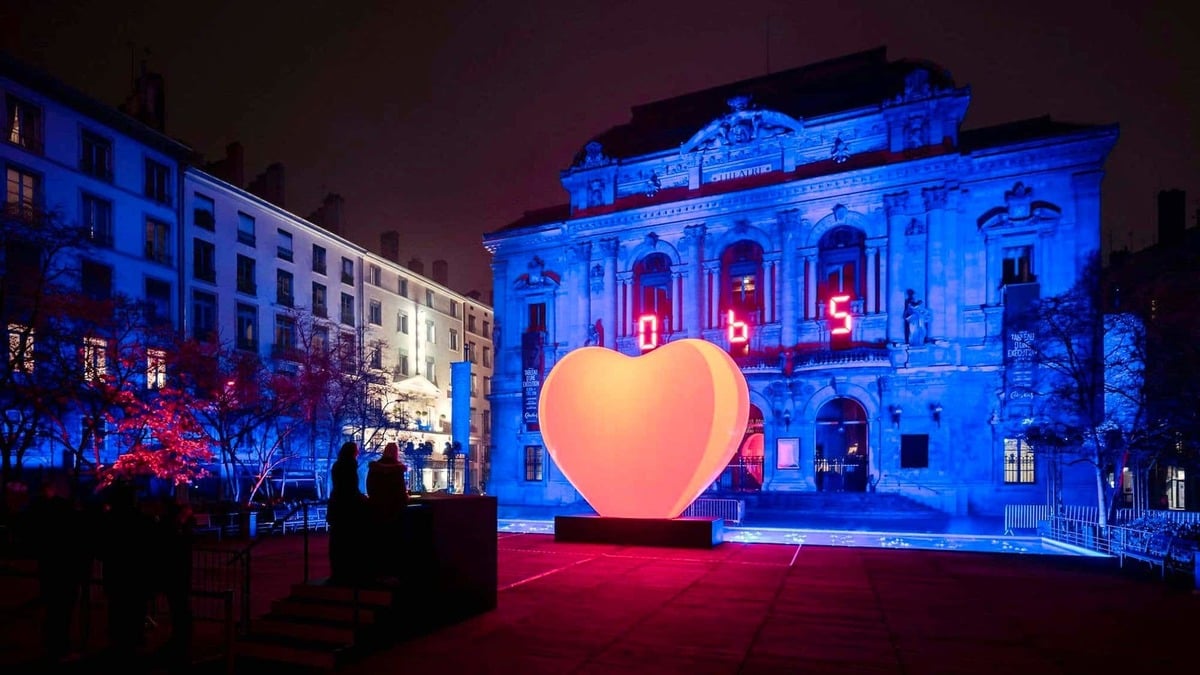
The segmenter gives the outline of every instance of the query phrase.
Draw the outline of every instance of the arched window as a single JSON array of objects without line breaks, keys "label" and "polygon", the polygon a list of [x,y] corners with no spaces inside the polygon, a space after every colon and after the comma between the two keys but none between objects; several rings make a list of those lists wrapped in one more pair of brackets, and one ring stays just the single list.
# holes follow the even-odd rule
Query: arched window
[{"label": "arched window", "polygon": [[762,264],[763,254],[761,246],[755,242],[743,239],[727,247],[722,254],[722,275],[723,281],[721,302],[722,312],[733,310],[738,320],[761,324],[763,304],[762,289]]},{"label": "arched window", "polygon": [[[671,294],[671,261],[665,253],[651,253],[640,260],[632,267],[636,292],[635,322],[648,315],[656,316],[659,332],[668,332],[672,325]],[[636,323],[633,329],[637,330]]]},{"label": "arched window", "polygon": [[[832,320],[829,302],[834,298],[845,298],[838,303],[838,313],[849,310],[861,313],[861,302],[865,295],[864,271],[865,267],[865,237],[862,231],[848,226],[838,226],[825,233],[820,239],[819,250],[818,298],[826,307],[826,318]],[[830,337],[833,342],[848,343],[851,337],[848,332]],[[837,319],[839,326],[845,325],[845,319]]]}]

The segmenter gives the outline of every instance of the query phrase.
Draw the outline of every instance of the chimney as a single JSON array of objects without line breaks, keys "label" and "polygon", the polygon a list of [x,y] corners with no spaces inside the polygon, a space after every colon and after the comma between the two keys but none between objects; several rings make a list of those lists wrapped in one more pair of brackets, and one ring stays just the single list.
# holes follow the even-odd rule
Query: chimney
[{"label": "chimney", "polygon": [[285,173],[283,164],[276,162],[268,166],[264,172],[259,174],[246,188],[249,192],[281,208],[285,208]]},{"label": "chimney", "polygon": [[204,168],[206,172],[230,184],[240,188],[244,185],[244,152],[243,147],[240,143],[235,141],[226,146],[224,158],[207,164]]},{"label": "chimney", "polygon": [[381,255],[387,259],[395,263],[400,264],[399,234],[397,230],[390,230],[382,233],[380,237]]},{"label": "chimney", "polygon": [[329,193],[325,197],[321,206],[308,216],[308,220],[339,236],[342,234],[343,222],[344,200],[339,194]]},{"label": "chimney", "polygon": [[1179,189],[1161,190],[1158,195],[1158,244],[1162,246],[1177,246],[1183,243],[1186,226],[1186,211],[1185,192]]},{"label": "chimney", "polygon": [[144,57],[135,70],[131,93],[120,107],[121,111],[148,126],[160,132],[165,131],[165,82],[162,75],[148,71],[146,60]]},{"label": "chimney", "polygon": [[408,261],[407,267],[416,274],[424,276],[424,266],[422,262],[419,258],[414,257]]},{"label": "chimney", "polygon": [[434,260],[432,266],[432,278],[434,282],[444,286],[448,286],[448,263],[444,260]]}]

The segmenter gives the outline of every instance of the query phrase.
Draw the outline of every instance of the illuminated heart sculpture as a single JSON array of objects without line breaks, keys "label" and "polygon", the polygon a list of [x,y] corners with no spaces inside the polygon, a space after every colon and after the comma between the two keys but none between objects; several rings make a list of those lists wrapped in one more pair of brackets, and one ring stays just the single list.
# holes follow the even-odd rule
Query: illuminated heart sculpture
[{"label": "illuminated heart sculpture", "polygon": [[744,434],[749,412],[748,388],[744,376],[728,354],[711,343],[691,338],[669,343],[635,359],[602,347],[586,347],[570,352],[553,367],[542,387],[539,403],[539,425],[548,452],[569,481],[601,516],[633,518],[675,518],[717,478],[735,453]]}]

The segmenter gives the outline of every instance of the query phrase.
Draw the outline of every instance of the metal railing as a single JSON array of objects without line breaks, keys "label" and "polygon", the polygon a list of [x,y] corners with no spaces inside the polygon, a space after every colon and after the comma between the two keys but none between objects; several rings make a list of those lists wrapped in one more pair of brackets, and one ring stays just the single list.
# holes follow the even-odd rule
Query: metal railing
[{"label": "metal railing", "polygon": [[741,523],[745,515],[745,501],[736,499],[710,498],[701,497],[697,499],[683,511],[682,517],[712,518],[721,518],[728,524],[736,525]]}]

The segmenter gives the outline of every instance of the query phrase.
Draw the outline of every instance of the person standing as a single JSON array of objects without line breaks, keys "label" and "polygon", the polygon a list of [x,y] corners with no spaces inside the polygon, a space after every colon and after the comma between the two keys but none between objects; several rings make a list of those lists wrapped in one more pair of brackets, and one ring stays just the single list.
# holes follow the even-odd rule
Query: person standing
[{"label": "person standing", "polygon": [[353,583],[361,581],[363,568],[361,543],[367,499],[359,487],[358,460],[358,447],[353,441],[346,441],[341,447],[331,470],[332,483],[327,516],[329,527],[329,544],[330,580],[334,583]]},{"label": "person standing", "polygon": [[404,516],[408,499],[405,475],[408,467],[399,460],[399,446],[392,441],[385,446],[381,458],[370,463],[366,479],[367,491],[375,525],[390,544],[384,547],[377,571],[384,577],[397,576],[400,572],[404,535]]}]

